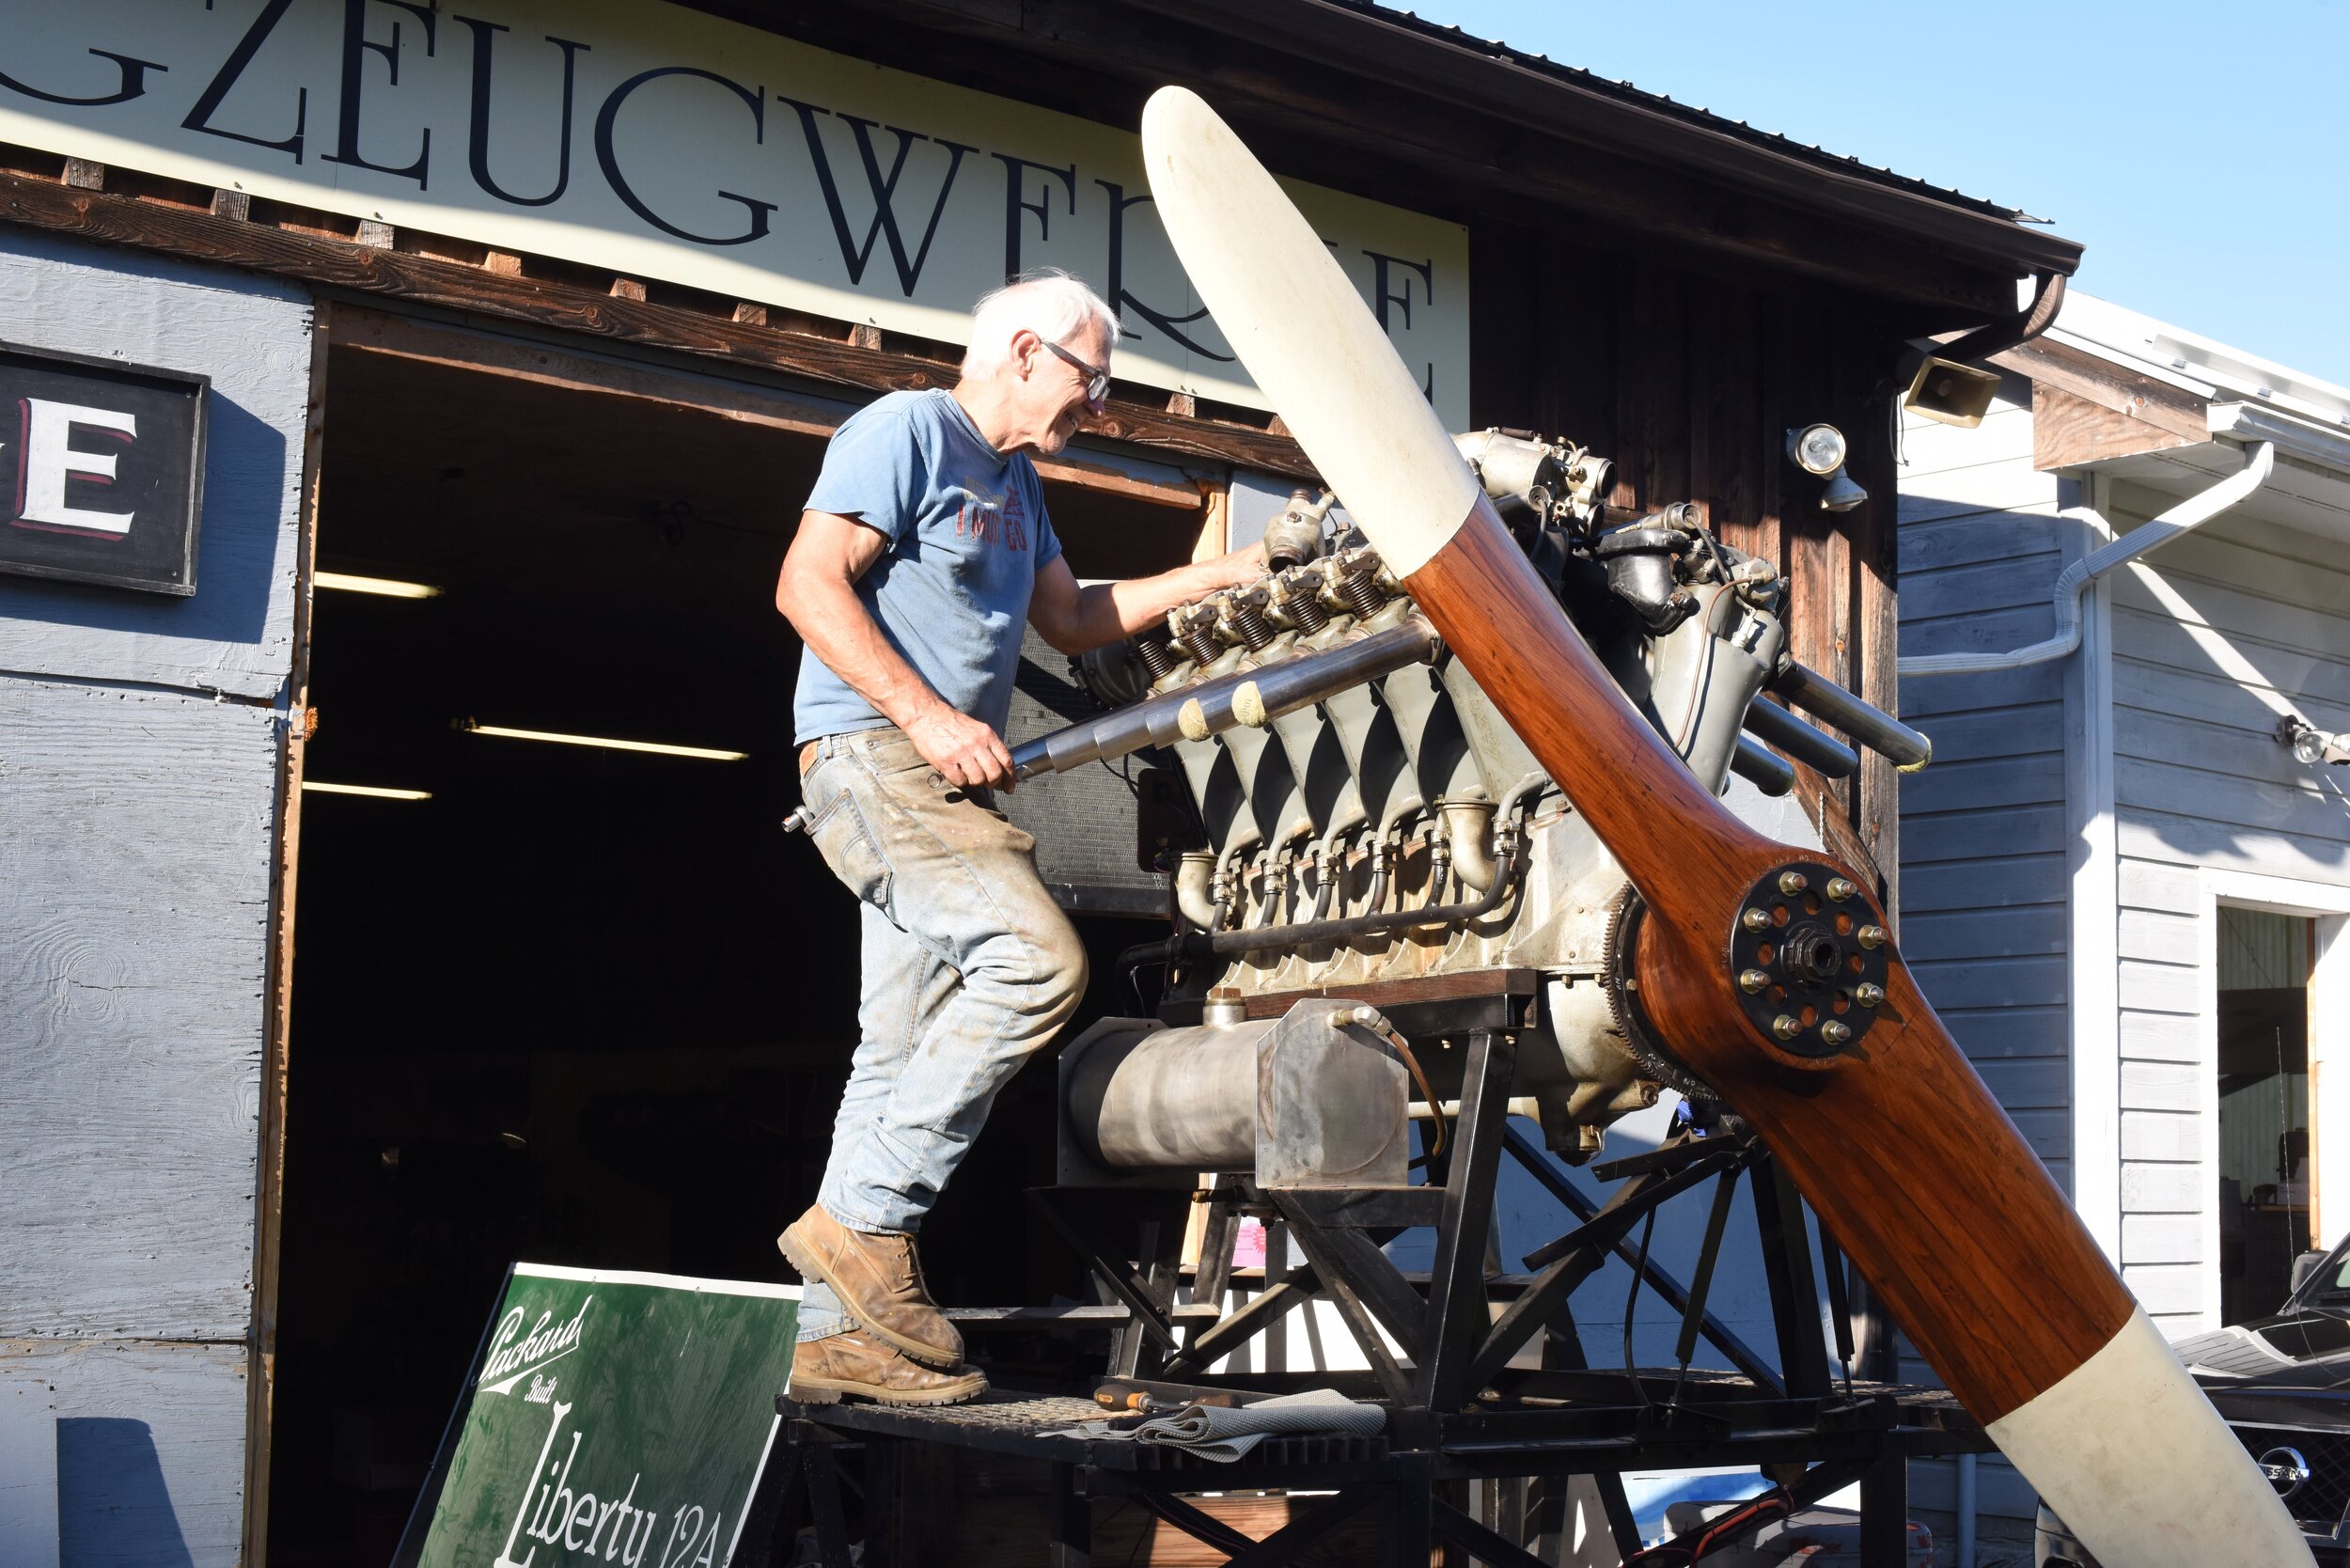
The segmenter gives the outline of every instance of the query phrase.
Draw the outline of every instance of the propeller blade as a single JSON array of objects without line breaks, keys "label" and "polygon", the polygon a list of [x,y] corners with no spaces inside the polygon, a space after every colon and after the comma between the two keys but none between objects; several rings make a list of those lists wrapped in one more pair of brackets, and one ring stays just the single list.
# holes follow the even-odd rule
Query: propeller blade
[{"label": "propeller blade", "polygon": [[[1622,696],[1511,538],[1372,316],[1319,238],[1230,129],[1193,92],[1167,86],[1152,96],[1142,119],[1146,167],[1167,236],[1218,327],[1329,484],[1468,669],[1615,856],[1643,899],[1636,993],[1656,1037],[1754,1126],[1955,1395],[2089,1547],[2115,1568],[2204,1568],[2216,1562],[2311,1563],[2304,1539],[2247,1453],[2169,1350],[1883,938],[1854,934],[1883,921],[1862,886],[1831,893],[1830,875],[1861,882],[1850,870],[1760,836],[1707,792]],[[1742,968],[1828,962],[1884,976],[1882,997],[1840,1016],[1757,1018]],[[1829,1021],[1851,1035],[1832,1047]]]}]

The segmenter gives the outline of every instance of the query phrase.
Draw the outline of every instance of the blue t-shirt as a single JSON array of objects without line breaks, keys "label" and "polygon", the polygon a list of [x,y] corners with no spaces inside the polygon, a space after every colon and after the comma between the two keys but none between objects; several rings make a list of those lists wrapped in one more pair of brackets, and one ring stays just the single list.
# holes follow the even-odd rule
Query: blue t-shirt
[{"label": "blue t-shirt", "polygon": [[[1007,721],[1027,609],[1037,572],[1062,554],[1046,514],[1040,480],[1026,455],[996,453],[948,390],[890,393],[852,416],[833,436],[806,509],[851,517],[885,535],[889,547],[858,581],[855,590],[885,637],[946,703],[1003,731]],[[801,660],[793,704],[797,742],[884,726],[889,722],[809,651]]]}]

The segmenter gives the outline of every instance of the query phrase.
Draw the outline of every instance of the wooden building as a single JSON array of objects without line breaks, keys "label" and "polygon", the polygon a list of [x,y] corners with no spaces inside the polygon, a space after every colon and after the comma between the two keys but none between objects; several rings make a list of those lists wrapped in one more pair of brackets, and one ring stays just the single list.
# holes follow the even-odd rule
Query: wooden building
[{"label": "wooden building", "polygon": [[[2275,1311],[2300,1247],[2331,1246],[2350,1225],[2350,1105],[2326,1073],[2350,1047],[2339,1001],[2350,905],[2350,810],[2330,763],[2299,761],[2280,732],[2289,719],[2332,733],[2350,726],[2350,583],[2340,551],[2350,531],[2350,392],[2133,311],[2074,294],[2047,335],[1996,360],[2007,381],[1980,429],[1909,422],[1902,467],[1902,713],[1937,739],[1936,764],[1902,785],[1904,941],[1922,983],[2147,1311],[2174,1338]],[[1985,1513],[2029,1525],[2029,1489],[1994,1466],[1981,1493]],[[2107,556],[2155,522],[2191,524],[2124,562]],[[2085,578],[2073,613],[2066,572]]]},{"label": "wooden building", "polygon": [[[1149,215],[1133,133],[1149,90],[1177,81],[1203,92],[1299,191],[1451,420],[1538,430],[1615,460],[1617,508],[1694,499],[1729,540],[1792,572],[1802,661],[1891,708],[1897,552],[1888,381],[1908,340],[2001,322],[2078,250],[2000,210],[1379,8],[1334,0],[762,2],[486,0],[469,8],[290,0],[56,8],[17,0],[0,101],[0,340],[102,383],[127,365],[211,377],[191,594],[0,573],[0,901],[5,906],[0,1311],[15,1451],[48,1454],[67,1557],[348,1563],[387,1551],[501,1267],[512,1258],[772,1278],[772,1234],[810,1193],[854,1023],[846,897],[776,823],[792,806],[788,697],[798,648],[769,603],[774,573],[829,430],[880,391],[951,382],[960,313],[1010,268],[1064,264],[1109,292],[1128,327],[1110,408],[1046,474],[1052,510],[1081,575],[1137,573],[1211,547],[1308,469],[1191,304]],[[1039,1168],[1042,1082],[1022,1082],[932,1230],[932,1274],[954,1298],[1002,1300],[1049,1286],[1073,1265],[979,1220]],[[1121,788],[1026,798],[1047,868],[1103,949],[1124,946],[1158,894],[1127,856]],[[1888,871],[1897,862],[1894,778],[1872,758],[1854,785],[1802,780],[1806,815],[1832,842]],[[1790,426],[1841,425],[1870,503],[1832,515],[1781,451]],[[692,747],[713,756],[543,744],[501,729]]]}]

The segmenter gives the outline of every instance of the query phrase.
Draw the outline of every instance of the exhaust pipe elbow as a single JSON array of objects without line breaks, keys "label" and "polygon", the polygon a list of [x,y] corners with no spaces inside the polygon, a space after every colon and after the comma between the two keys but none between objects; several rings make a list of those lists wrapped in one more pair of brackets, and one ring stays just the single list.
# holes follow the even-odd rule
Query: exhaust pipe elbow
[{"label": "exhaust pipe elbow", "polygon": [[1209,851],[1186,851],[1181,855],[1174,882],[1177,909],[1186,922],[1198,930],[1212,931],[1220,923],[1212,891],[1216,856]]},{"label": "exhaust pipe elbow", "polygon": [[1492,830],[1496,808],[1493,803],[1485,801],[1443,802],[1438,810],[1444,824],[1452,870],[1465,886],[1480,894],[1490,890],[1498,872]]}]

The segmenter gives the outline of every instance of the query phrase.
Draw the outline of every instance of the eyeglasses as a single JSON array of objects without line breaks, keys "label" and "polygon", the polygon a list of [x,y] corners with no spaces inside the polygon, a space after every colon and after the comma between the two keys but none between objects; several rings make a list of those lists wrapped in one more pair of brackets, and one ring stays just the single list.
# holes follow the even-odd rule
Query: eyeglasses
[{"label": "eyeglasses", "polygon": [[1085,376],[1085,391],[1089,407],[1099,413],[1105,404],[1110,379],[1108,370],[1094,367],[1059,345],[1040,339],[1052,353]]}]

